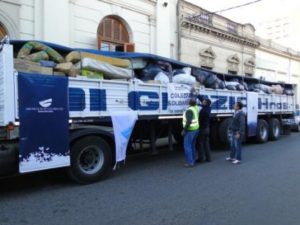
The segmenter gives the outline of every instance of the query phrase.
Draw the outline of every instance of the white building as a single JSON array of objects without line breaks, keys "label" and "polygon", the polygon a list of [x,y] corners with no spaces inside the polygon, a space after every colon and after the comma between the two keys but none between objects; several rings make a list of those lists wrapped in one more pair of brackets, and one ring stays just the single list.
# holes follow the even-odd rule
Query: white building
[{"label": "white building", "polygon": [[280,14],[278,15],[274,18],[262,22],[258,24],[258,30],[257,34],[262,37],[266,39],[269,39],[275,42],[293,49],[300,51],[300,41],[299,43],[300,35],[300,20],[299,7],[298,10],[291,10],[290,14],[286,15],[282,15]]},{"label": "white building", "polygon": [[175,42],[171,24],[176,23],[176,18],[170,15],[170,12],[176,12],[176,2],[172,4],[162,0],[55,0],[2,0],[0,3],[0,37],[8,33],[12,38],[19,39],[34,39],[43,40],[73,47],[88,48],[95,48],[99,47],[105,50],[122,49],[130,51],[149,52],[158,54],[169,57],[171,52],[170,45],[174,48]]},{"label": "white building", "polygon": [[294,84],[297,88],[295,88],[296,92],[297,102],[299,108],[300,103],[300,93],[299,89],[300,85],[300,52],[295,51],[291,49],[280,45],[268,40],[257,38],[260,44],[256,51],[256,68],[255,77],[270,81],[276,81],[286,83]]}]

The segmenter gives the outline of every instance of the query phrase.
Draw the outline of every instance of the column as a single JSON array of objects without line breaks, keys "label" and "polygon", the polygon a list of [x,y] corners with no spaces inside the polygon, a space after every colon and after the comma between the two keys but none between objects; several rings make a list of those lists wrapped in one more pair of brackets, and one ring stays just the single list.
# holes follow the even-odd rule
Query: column
[{"label": "column", "polygon": [[157,1],[156,16],[156,54],[166,57],[170,57],[170,8],[169,1],[171,0],[159,0]]},{"label": "column", "polygon": [[67,0],[44,0],[43,9],[43,39],[46,41],[68,46],[70,45],[70,19],[69,12],[70,14],[69,5],[69,1]]}]

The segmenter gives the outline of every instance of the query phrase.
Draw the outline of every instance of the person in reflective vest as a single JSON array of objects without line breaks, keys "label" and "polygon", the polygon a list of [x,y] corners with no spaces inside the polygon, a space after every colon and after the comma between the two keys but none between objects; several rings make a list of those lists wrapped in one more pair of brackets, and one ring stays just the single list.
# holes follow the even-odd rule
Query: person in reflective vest
[{"label": "person in reflective vest", "polygon": [[185,154],[187,163],[183,165],[186,167],[192,167],[195,165],[196,157],[196,142],[198,134],[199,128],[199,111],[197,106],[196,105],[196,100],[192,98],[189,102],[189,107],[183,114],[183,122],[182,120],[183,126],[184,146]]}]

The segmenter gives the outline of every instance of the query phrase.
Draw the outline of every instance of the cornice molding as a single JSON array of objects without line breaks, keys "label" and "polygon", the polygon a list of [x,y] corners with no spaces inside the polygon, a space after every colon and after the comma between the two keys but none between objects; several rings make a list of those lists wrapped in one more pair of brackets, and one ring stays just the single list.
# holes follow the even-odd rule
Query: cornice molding
[{"label": "cornice molding", "polygon": [[259,42],[255,41],[257,40],[252,40],[248,38],[237,35],[235,35],[217,28],[203,24],[198,23],[194,23],[190,21],[183,19],[181,23],[181,26],[188,29],[192,29],[199,32],[204,33],[211,34],[214,36],[228,40],[234,42],[251,47],[256,48],[259,46]]},{"label": "cornice molding", "polygon": [[[135,12],[140,13],[147,16],[150,16],[154,13],[150,10],[144,9],[142,9],[133,4],[126,3],[126,2],[124,3],[117,0],[97,0],[97,1],[106,3],[112,5],[118,6],[125,9],[131,10]],[[83,6],[87,8],[91,8],[87,6],[89,5],[88,4],[86,5],[78,4],[78,0],[69,0],[69,3],[72,4],[76,5],[77,4],[81,6]],[[157,0],[143,0],[141,1],[147,2],[153,5],[154,8],[157,3]]]},{"label": "cornice molding", "polygon": [[7,3],[19,6],[21,6],[20,0],[0,0],[0,3]]}]

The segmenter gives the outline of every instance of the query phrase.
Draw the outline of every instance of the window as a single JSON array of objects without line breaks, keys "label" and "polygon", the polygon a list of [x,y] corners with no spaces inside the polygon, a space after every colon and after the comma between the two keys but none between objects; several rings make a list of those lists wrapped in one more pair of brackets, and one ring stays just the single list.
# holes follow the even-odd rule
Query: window
[{"label": "window", "polygon": [[228,74],[233,75],[237,75],[237,71],[228,70]]},{"label": "window", "polygon": [[202,66],[200,67],[203,68],[207,70],[212,70],[214,68],[210,67]]},{"label": "window", "polygon": [[227,27],[229,32],[233,33],[237,33],[237,24],[230,22],[228,22]]},{"label": "window", "polygon": [[0,23],[0,40],[4,38],[7,34],[7,31],[5,27],[4,28],[4,24],[3,26],[1,22]]},{"label": "window", "polygon": [[251,58],[246,59],[244,63],[244,71],[246,76],[252,76],[254,74],[255,66],[256,66],[255,64],[255,60],[252,56]]},{"label": "window", "polygon": [[134,50],[134,44],[130,42],[129,32],[124,24],[119,18],[112,16],[108,16],[103,19],[100,24],[98,28],[98,33],[97,31],[98,36],[97,41],[98,49],[105,51],[114,51],[129,52],[133,52]]},{"label": "window", "polygon": [[207,47],[209,48],[205,48],[201,50],[199,54],[200,56],[200,61],[201,59],[200,63],[201,67],[206,68],[212,69],[214,66],[214,60],[216,57],[216,55],[212,48],[213,47]]},{"label": "window", "polygon": [[235,55],[232,55],[227,58],[228,68],[228,73],[231,74],[237,74],[239,70],[239,66],[240,62],[239,58],[237,54],[233,54]]},{"label": "window", "polygon": [[191,22],[200,23],[202,23],[211,24],[212,22],[211,18],[211,14],[210,13],[202,12],[201,13],[197,15],[191,16],[188,18]]},{"label": "window", "polygon": [[211,19],[210,14],[206,13],[201,13],[200,16],[200,20],[205,23],[210,23],[211,21]]}]

